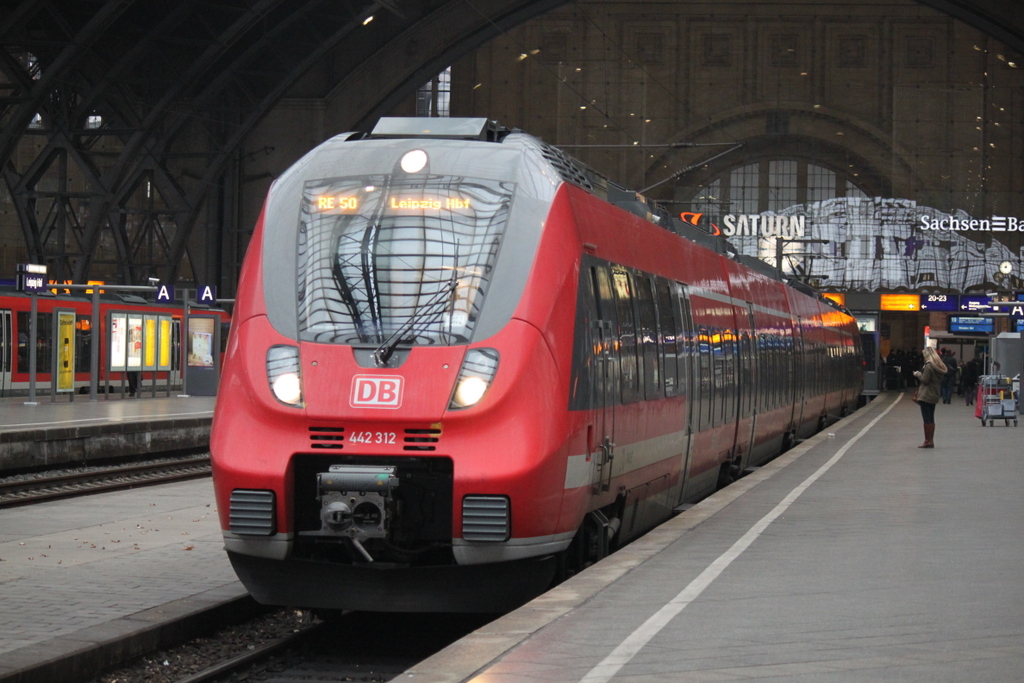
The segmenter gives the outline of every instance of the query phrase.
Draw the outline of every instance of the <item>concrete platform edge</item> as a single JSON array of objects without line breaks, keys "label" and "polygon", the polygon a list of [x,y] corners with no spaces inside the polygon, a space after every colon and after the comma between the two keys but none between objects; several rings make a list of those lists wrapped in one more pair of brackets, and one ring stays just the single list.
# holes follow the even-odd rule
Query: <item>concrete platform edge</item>
[{"label": "concrete platform edge", "polygon": [[50,683],[57,681],[76,683],[89,680],[102,671],[122,664],[134,658],[185,642],[192,638],[207,634],[223,624],[236,622],[257,615],[266,609],[255,602],[240,583],[234,582],[202,593],[161,605],[66,636],[35,644],[0,656],[0,683]]},{"label": "concrete platform edge", "polygon": [[151,420],[140,422],[60,428],[39,429],[20,432],[0,433],[0,472],[58,465],[85,464],[98,460],[143,455],[154,455],[167,452],[208,447],[212,418],[190,418],[173,420]]},{"label": "concrete platform edge", "polygon": [[782,454],[764,466],[666,522],[631,544],[625,549],[607,558],[527,604],[467,636],[403,673],[397,680],[413,683],[461,683],[472,679],[513,650],[534,634],[589,600],[600,591],[667,548],[671,543],[727,507],[732,502],[799,459],[837,430],[850,428],[872,417],[896,398],[896,394],[882,394],[864,407]]}]

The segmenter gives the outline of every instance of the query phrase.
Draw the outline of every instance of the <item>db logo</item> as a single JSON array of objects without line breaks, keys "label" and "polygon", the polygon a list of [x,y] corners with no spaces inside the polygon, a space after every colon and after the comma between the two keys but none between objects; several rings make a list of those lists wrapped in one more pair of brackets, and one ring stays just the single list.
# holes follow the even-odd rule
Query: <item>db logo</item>
[{"label": "db logo", "polygon": [[351,407],[397,408],[401,407],[404,379],[400,376],[357,375],[353,377],[350,401]]}]

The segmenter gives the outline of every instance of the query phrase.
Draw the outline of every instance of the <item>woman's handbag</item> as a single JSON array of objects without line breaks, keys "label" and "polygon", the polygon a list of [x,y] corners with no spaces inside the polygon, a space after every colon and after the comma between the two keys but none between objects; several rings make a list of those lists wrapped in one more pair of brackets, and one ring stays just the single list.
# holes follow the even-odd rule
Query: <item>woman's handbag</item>
[{"label": "woman's handbag", "polygon": [[918,403],[919,388],[915,388],[915,391],[911,399],[913,402]]}]

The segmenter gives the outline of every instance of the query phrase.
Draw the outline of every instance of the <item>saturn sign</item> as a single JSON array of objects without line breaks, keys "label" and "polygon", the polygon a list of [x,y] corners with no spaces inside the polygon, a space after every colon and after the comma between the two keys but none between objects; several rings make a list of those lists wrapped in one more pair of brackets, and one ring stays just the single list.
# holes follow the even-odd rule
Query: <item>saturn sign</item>
[{"label": "saturn sign", "polygon": [[788,239],[801,238],[805,236],[805,216],[781,216],[750,214],[728,214],[723,217],[722,234],[727,237],[740,236],[754,236],[768,238],[779,238]]}]

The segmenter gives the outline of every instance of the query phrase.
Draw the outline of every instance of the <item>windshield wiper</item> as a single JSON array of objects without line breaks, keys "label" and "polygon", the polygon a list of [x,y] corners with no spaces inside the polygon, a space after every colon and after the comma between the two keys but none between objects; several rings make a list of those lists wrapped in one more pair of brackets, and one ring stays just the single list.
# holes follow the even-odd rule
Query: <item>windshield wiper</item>
[{"label": "windshield wiper", "polygon": [[458,286],[458,281],[454,277],[421,308],[412,314],[408,320],[379,347],[372,354],[375,364],[379,367],[385,366],[406,334],[429,315],[435,315],[443,311],[449,299]]}]

